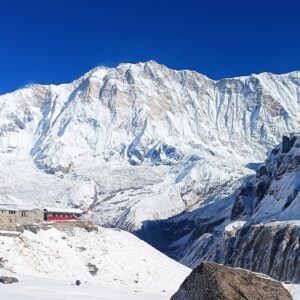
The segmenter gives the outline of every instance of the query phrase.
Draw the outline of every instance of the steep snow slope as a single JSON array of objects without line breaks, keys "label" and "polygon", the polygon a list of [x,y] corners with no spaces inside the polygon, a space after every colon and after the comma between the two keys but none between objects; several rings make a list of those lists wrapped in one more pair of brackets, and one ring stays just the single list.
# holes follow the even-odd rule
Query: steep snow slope
[{"label": "steep snow slope", "polygon": [[142,292],[160,295],[172,295],[191,270],[172,260],[129,233],[119,230],[99,228],[99,232],[88,232],[79,228],[69,233],[60,232],[54,229],[43,230],[36,234],[26,231],[18,237],[10,237],[0,236],[0,246],[1,268],[20,274],[58,280],[66,281],[70,284],[79,279],[83,284],[90,283],[95,284],[99,287],[118,289],[129,292]]},{"label": "steep snow slope", "polygon": [[54,85],[33,85],[0,97],[0,151],[1,175],[0,194],[4,197],[9,196],[10,201],[16,197],[26,202],[67,204],[84,207],[101,225],[114,226],[134,231],[141,229],[146,221],[170,218],[184,211],[200,208],[221,193],[225,196],[232,192],[233,187],[243,176],[251,174],[253,166],[264,158],[266,151],[277,142],[283,133],[294,130],[299,126],[300,98],[300,71],[278,76],[268,73],[215,81],[193,71],[175,71],[151,61],[146,63],[122,64],[115,68],[100,67],[92,70],[70,84]]}]

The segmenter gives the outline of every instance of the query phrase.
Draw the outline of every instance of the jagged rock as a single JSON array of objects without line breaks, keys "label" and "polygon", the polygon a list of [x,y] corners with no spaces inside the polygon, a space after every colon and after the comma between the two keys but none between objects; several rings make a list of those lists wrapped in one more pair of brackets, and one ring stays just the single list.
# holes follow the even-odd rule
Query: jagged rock
[{"label": "jagged rock", "polygon": [[14,277],[4,276],[0,276],[0,283],[6,284],[10,284],[15,283],[20,281],[18,279]]},{"label": "jagged rock", "polygon": [[89,273],[94,276],[98,274],[97,273],[99,269],[96,265],[89,263],[88,262],[87,268],[88,266]]},{"label": "jagged rock", "polygon": [[283,136],[282,147],[282,152],[284,153],[288,153],[290,151],[294,144],[296,140],[296,137],[294,136],[290,138],[286,136]]},{"label": "jagged rock", "polygon": [[186,279],[175,294],[171,298],[171,300],[292,300],[292,297],[289,292],[285,289],[281,283],[270,278],[241,269],[236,269],[213,263],[207,262],[203,262],[196,268],[192,272]]},{"label": "jagged rock", "polygon": [[7,260],[2,257],[0,257],[0,268],[4,268],[5,264],[7,261]]}]

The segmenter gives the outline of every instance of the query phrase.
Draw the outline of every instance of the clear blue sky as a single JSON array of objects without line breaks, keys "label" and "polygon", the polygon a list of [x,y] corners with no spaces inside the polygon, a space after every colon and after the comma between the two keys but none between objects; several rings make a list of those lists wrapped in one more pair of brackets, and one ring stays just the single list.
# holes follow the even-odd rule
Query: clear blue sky
[{"label": "clear blue sky", "polygon": [[281,73],[300,69],[300,0],[217,0],[195,1],[185,0],[179,1],[159,0],[105,0],[0,0],[0,94],[23,86],[31,82],[46,83],[58,83],[71,81],[97,65],[114,66],[121,62],[133,62],[155,60],[170,67],[178,69],[194,69],[215,79],[266,71]]}]

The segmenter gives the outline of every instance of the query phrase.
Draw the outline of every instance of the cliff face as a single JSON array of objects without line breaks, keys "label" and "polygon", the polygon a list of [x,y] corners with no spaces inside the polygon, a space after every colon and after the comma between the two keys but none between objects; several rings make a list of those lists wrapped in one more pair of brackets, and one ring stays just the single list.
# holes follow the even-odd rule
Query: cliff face
[{"label": "cliff face", "polygon": [[285,136],[281,144],[273,149],[264,164],[260,166],[255,176],[243,184],[237,193],[230,218],[235,221],[226,227],[223,235],[224,247],[224,263],[233,266],[237,266],[266,274],[283,281],[300,282],[300,177],[300,138],[296,133],[289,137]]},{"label": "cliff face", "polygon": [[272,277],[281,281],[288,281],[296,283],[300,283],[300,221],[292,221],[288,222],[277,222],[258,224],[244,227],[233,237],[229,236],[225,237],[225,243],[224,264],[232,266],[239,267],[267,274]]}]

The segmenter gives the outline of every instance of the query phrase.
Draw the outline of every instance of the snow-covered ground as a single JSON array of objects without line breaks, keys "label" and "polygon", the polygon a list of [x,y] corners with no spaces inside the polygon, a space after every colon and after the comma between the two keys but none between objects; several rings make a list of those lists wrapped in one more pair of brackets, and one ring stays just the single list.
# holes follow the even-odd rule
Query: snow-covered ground
[{"label": "snow-covered ground", "polygon": [[[107,288],[92,284],[84,284],[77,286],[67,281],[60,281],[52,279],[48,279],[11,273],[7,271],[0,270],[0,276],[4,275],[9,276],[16,276],[21,282],[9,285],[0,285],[0,299],[7,300],[5,299],[16,300],[50,300],[165,300],[170,299],[170,296],[151,293],[137,292],[139,291],[130,292],[113,288]],[[285,288],[287,288],[291,294],[294,300],[300,300],[300,285],[290,284],[284,284]]]},{"label": "snow-covered ground", "polygon": [[131,292],[117,289],[101,287],[94,284],[84,284],[77,286],[72,283],[65,281],[60,281],[52,279],[47,279],[36,277],[12,274],[7,272],[0,271],[0,275],[10,275],[15,276],[21,281],[11,285],[4,285],[0,286],[0,299],[3,300],[78,300],[166,300],[171,297],[160,295],[153,293]]},{"label": "snow-covered ground", "polygon": [[10,237],[0,236],[0,253],[2,267],[14,273],[66,281],[70,284],[78,279],[85,284],[93,284],[103,288],[119,289],[129,292],[139,292],[170,296],[176,291],[182,282],[189,273],[190,269],[170,259],[133,235],[124,231],[118,230],[99,228],[99,232],[89,232],[78,228],[68,234],[54,229],[43,230],[36,234],[26,231],[19,237]]},{"label": "snow-covered ground", "polygon": [[300,285],[292,284],[284,284],[285,288],[289,291],[293,298],[293,300],[300,300]]}]

